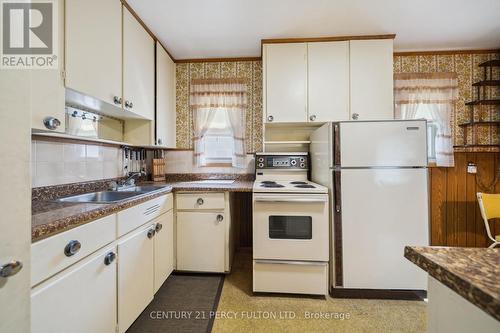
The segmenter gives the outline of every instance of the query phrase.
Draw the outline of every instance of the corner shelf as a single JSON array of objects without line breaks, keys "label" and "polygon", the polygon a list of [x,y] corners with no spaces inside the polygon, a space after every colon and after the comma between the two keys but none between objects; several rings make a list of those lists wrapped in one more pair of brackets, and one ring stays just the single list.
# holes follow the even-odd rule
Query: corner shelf
[{"label": "corner shelf", "polygon": [[493,60],[487,61],[482,63],[477,66],[481,67],[500,67],[500,59],[495,59]]},{"label": "corner shelf", "polygon": [[500,80],[481,80],[483,81],[479,81],[472,84],[472,86],[500,86]]},{"label": "corner shelf", "polygon": [[465,105],[500,105],[500,99],[481,99],[477,100],[471,101],[465,103]]},{"label": "corner shelf", "polygon": [[458,124],[458,126],[462,127],[466,126],[479,125],[500,125],[500,120],[496,121],[475,121]]}]

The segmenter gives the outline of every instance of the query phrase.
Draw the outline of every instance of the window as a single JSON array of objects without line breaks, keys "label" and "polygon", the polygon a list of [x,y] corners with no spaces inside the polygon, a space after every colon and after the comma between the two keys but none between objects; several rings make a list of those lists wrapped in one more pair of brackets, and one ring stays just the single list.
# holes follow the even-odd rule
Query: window
[{"label": "window", "polygon": [[220,108],[215,111],[214,119],[210,123],[209,127],[204,136],[203,141],[203,146],[206,153],[206,162],[207,166],[218,164],[227,164],[231,165],[234,152],[234,142],[233,135],[227,113],[226,109]]},{"label": "window", "polygon": [[437,166],[441,166],[450,167],[454,166],[453,140],[450,122],[455,103],[458,95],[458,83],[456,73],[399,73],[394,75],[394,89],[395,115],[397,119],[426,119],[428,122],[428,154],[429,160],[434,161]]},{"label": "window", "polygon": [[438,131],[438,119],[434,119],[432,115],[431,107],[427,104],[419,104],[416,111],[415,119],[427,119],[427,132],[428,158],[430,162],[436,162],[436,138]]}]

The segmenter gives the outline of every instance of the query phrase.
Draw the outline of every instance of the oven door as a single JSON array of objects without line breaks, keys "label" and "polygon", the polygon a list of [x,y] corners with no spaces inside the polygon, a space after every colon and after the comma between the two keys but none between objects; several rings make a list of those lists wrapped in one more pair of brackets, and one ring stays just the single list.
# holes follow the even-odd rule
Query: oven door
[{"label": "oven door", "polygon": [[321,261],[328,261],[329,253],[328,194],[285,194],[255,193],[253,203],[253,259],[296,260]]}]

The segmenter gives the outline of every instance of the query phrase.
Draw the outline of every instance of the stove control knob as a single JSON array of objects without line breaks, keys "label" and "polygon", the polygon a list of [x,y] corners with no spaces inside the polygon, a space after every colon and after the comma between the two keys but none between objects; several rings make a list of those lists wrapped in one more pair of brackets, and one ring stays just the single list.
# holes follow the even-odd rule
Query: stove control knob
[{"label": "stove control knob", "polygon": [[305,158],[301,157],[303,158],[300,158],[300,162],[305,162]]},{"label": "stove control knob", "polygon": [[258,166],[259,168],[263,168],[264,166],[264,164],[263,163],[259,163]]},{"label": "stove control knob", "polygon": [[259,157],[258,160],[258,162],[263,162],[264,160],[264,158],[263,157]]},{"label": "stove control knob", "polygon": [[296,160],[291,160],[291,162],[290,162],[292,166],[294,166],[298,163],[297,162]]},{"label": "stove control knob", "polygon": [[300,163],[300,168],[305,168],[305,163]]}]

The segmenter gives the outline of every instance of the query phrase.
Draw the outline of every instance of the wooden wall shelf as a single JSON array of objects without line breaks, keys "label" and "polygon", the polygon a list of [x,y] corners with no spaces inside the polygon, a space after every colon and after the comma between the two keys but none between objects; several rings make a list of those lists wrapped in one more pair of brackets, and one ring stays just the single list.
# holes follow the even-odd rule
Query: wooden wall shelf
[{"label": "wooden wall shelf", "polygon": [[500,125],[500,120],[498,121],[477,121],[469,122],[458,124],[458,126],[462,127],[466,126],[479,125]]},{"label": "wooden wall shelf", "polygon": [[477,66],[481,67],[500,67],[500,59],[495,59],[493,60],[487,61],[482,63]]},{"label": "wooden wall shelf", "polygon": [[472,84],[474,86],[500,86],[500,80],[481,80],[483,81],[479,81]]},{"label": "wooden wall shelf", "polygon": [[479,100],[476,100],[465,103],[465,105],[500,105],[500,99],[483,99]]}]

